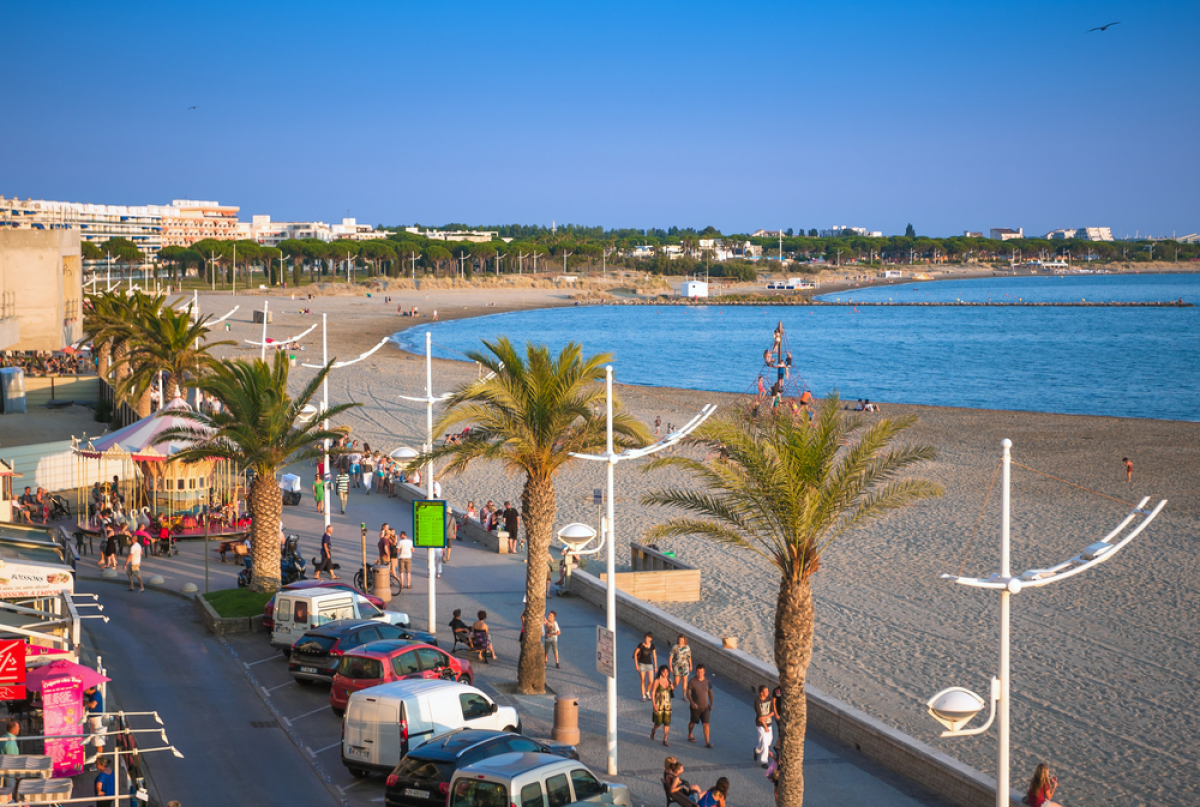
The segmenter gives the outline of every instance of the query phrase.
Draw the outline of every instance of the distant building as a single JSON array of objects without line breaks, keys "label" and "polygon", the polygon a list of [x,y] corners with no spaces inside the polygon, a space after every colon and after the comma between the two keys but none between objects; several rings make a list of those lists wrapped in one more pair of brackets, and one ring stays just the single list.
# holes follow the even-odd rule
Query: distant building
[{"label": "distant building", "polygon": [[387,239],[388,232],[374,229],[371,225],[358,224],[355,218],[343,218],[341,225],[333,225],[331,229],[334,240],[343,239],[361,241]]},{"label": "distant building", "polygon": [[1004,241],[1024,238],[1023,232],[1023,228],[1019,228],[1015,230],[1007,228],[992,228],[990,231],[990,239]]},{"label": "distant building", "polygon": [[341,224],[333,225],[323,222],[272,222],[270,215],[254,215],[249,225],[242,225],[243,234],[239,237],[249,238],[265,246],[277,247],[282,241],[292,239],[316,239],[327,242],[343,239],[361,241],[387,238],[388,232],[376,230],[368,225],[358,225],[355,218],[343,218]]},{"label": "distant building", "polygon": [[423,230],[415,227],[405,227],[405,231],[431,240],[452,241],[463,241],[479,243],[484,243],[496,240],[503,240],[507,243],[513,239],[499,239],[497,231],[479,231],[459,230],[455,231]]},{"label": "distant building", "polygon": [[239,238],[238,213],[240,208],[236,206],[222,205],[215,201],[173,200],[169,206],[149,206],[150,210],[162,217],[162,246],[174,246],[187,247],[198,241],[207,239],[232,240]]},{"label": "distant building", "polygon": [[680,296],[688,298],[706,298],[709,296],[708,289],[708,283],[703,281],[685,281],[681,286]]},{"label": "distant building", "polygon": [[824,238],[837,237],[842,235],[847,231],[854,235],[865,237],[869,237],[878,238],[883,236],[882,231],[871,231],[862,227],[855,227],[836,225],[835,226],[825,229],[819,231],[819,236]]},{"label": "distant building", "polygon": [[0,344],[0,350],[59,351],[82,338],[82,283],[81,234],[78,229],[0,228]]},{"label": "distant building", "polygon": [[105,205],[28,199],[24,201],[0,197],[0,228],[47,230],[76,230],[81,240],[98,245],[114,237],[128,238],[147,256],[155,257],[163,245],[163,216],[158,206]]},{"label": "distant building", "polygon": [[1183,236],[1180,236],[1174,239],[1172,239],[1180,243],[1195,244],[1200,242],[1200,234],[1194,233]]},{"label": "distant building", "polygon": [[733,249],[722,240],[718,239],[699,239],[697,245],[699,252],[698,257],[704,257],[704,253],[710,253],[712,260],[720,262],[728,260],[735,255]]},{"label": "distant building", "polygon": [[759,229],[751,234],[751,237],[761,237],[778,238],[784,235],[782,231],[778,230],[771,230]]},{"label": "distant building", "polygon": [[1065,228],[1052,231],[1046,234],[1045,239],[1056,240],[1073,239],[1093,241],[1114,241],[1110,227],[1085,227],[1083,228]]},{"label": "distant building", "polygon": [[980,231],[963,231],[963,237],[970,238],[982,238],[984,234]]}]

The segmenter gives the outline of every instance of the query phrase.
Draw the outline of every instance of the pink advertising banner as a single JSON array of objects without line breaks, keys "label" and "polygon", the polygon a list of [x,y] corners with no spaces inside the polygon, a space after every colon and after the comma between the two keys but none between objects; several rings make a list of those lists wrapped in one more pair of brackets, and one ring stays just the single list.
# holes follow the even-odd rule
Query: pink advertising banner
[{"label": "pink advertising banner", "polygon": [[75,777],[83,772],[85,757],[82,739],[48,739],[56,735],[73,735],[83,733],[82,719],[83,715],[82,684],[78,678],[64,676],[46,681],[42,688],[42,696],[44,717],[45,753],[52,758],[52,777]]}]

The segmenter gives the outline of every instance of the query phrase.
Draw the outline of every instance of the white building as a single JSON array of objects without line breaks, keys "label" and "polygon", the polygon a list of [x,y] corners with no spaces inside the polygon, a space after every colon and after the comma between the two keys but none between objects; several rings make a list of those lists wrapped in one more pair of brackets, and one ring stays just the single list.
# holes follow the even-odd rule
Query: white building
[{"label": "white building", "polygon": [[680,292],[680,297],[693,298],[706,298],[709,296],[708,283],[703,281],[696,281],[686,281],[682,284]]},{"label": "white building", "polygon": [[1019,228],[1015,230],[1007,228],[990,228],[990,239],[1004,241],[1024,238],[1023,232],[1023,228]]},{"label": "white building", "polygon": [[333,225],[331,229],[334,240],[343,239],[360,241],[385,239],[389,234],[385,231],[378,231],[369,225],[358,224],[355,218],[343,218],[341,225]]},{"label": "white building", "polygon": [[0,197],[0,228],[51,230],[77,230],[82,241],[98,245],[114,237],[129,238],[146,256],[155,256],[162,247],[164,224],[160,206],[146,206],[103,205],[28,199],[24,201]]},{"label": "white building", "polygon": [[1085,227],[1083,228],[1065,228],[1052,231],[1046,234],[1045,239],[1056,240],[1073,239],[1093,241],[1114,241],[1110,227]]},{"label": "white building", "polygon": [[759,229],[751,234],[751,237],[760,237],[779,238],[785,234],[779,230],[771,230]]},{"label": "white building", "polygon": [[479,243],[485,243],[495,240],[502,240],[507,244],[513,239],[500,239],[497,231],[483,231],[461,230],[450,231],[430,230],[422,230],[418,227],[405,227],[405,231],[431,240],[450,241],[463,241]]},{"label": "white building", "polygon": [[883,236],[882,231],[871,231],[865,228],[836,225],[831,228],[820,230],[819,235],[824,238],[837,237],[842,235],[847,231],[859,236],[878,238]]}]

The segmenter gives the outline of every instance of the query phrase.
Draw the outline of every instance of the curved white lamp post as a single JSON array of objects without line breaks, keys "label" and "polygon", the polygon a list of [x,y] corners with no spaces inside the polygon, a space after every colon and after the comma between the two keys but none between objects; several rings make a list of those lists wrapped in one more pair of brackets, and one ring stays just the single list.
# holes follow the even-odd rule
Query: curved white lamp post
[{"label": "curved white lamp post", "polygon": [[[602,544],[607,544],[606,565],[607,574],[606,593],[606,628],[615,636],[616,624],[615,592],[614,471],[617,462],[644,457],[676,444],[695,429],[716,411],[717,405],[708,404],[683,427],[667,435],[661,440],[647,447],[615,452],[613,441],[612,365],[606,365],[607,442],[605,454],[596,455],[572,453],[571,457],[605,462],[607,466],[607,515],[602,524]],[[616,668],[614,664],[614,675],[607,680],[607,721],[608,775],[617,775]]]},{"label": "curved white lamp post", "polygon": [[567,550],[576,555],[595,554],[604,548],[605,542],[603,536],[595,547],[585,548],[593,540],[597,537],[597,531],[592,526],[576,522],[567,525],[558,531],[557,536]]},{"label": "curved white lamp post", "polygon": [[[947,574],[939,575],[941,579],[972,587],[999,591],[1001,596],[1001,621],[999,671],[991,680],[990,698],[991,712],[985,725],[972,729],[964,728],[984,708],[984,698],[959,686],[942,690],[926,702],[928,712],[947,729],[940,736],[953,737],[976,735],[986,731],[998,717],[998,751],[996,805],[1006,807],[1010,800],[1010,597],[1025,589],[1039,587],[1068,578],[1109,559],[1138,536],[1163,509],[1167,500],[1160,500],[1152,510],[1145,509],[1150,497],[1144,497],[1111,532],[1070,559],[1048,568],[1031,569],[1014,576],[1011,572],[1010,549],[1011,510],[1010,506],[1011,440],[1002,439],[1001,571],[986,578],[970,578]],[[1136,526],[1122,537],[1126,530],[1140,516]]]}]

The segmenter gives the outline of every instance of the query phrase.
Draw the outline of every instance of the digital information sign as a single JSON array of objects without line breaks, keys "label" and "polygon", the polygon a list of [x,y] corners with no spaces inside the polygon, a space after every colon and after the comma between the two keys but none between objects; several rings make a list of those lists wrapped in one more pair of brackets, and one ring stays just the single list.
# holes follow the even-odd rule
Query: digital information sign
[{"label": "digital information sign", "polygon": [[446,524],[447,504],[446,500],[413,500],[414,547],[434,549],[444,548],[446,544]]}]

